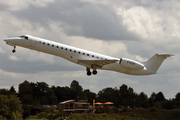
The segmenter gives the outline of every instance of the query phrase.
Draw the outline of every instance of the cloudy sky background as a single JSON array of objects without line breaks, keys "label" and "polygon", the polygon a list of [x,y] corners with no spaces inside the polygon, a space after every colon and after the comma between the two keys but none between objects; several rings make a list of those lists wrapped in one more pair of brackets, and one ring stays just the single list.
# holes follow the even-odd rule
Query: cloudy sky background
[{"label": "cloudy sky background", "polygon": [[[180,1],[176,0],[171,1],[167,0],[137,0],[139,1],[125,0],[59,0],[0,0],[0,84],[0,88],[9,88],[13,86],[17,89],[19,84],[26,80],[30,82],[40,82],[44,81],[50,85],[61,86],[69,86],[73,80],[77,80],[82,87],[96,93],[106,87],[119,88],[123,83],[132,88],[138,93],[143,92],[150,96],[154,92],[162,92],[167,99],[172,98],[180,91],[180,73],[179,75],[180,67],[180,13]],[[9,37],[24,35],[27,34],[47,39],[77,47],[119,58],[123,57],[133,59],[142,62],[148,59],[156,53],[170,53],[176,56],[166,59],[158,71],[158,74],[149,76],[130,76],[115,72],[98,70],[98,74],[90,76],[90,77],[86,75],[85,67],[71,63],[61,58],[23,48],[17,47],[15,55],[12,52],[12,46],[6,45],[3,39]]]}]

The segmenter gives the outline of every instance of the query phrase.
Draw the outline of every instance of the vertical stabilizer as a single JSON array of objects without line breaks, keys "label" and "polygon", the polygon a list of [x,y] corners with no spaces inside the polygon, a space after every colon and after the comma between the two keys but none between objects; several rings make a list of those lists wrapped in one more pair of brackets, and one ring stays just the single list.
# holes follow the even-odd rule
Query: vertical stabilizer
[{"label": "vertical stabilizer", "polygon": [[159,68],[164,60],[168,57],[174,56],[170,54],[155,54],[155,55],[145,62],[144,63],[144,64],[147,68],[152,70],[156,72]]}]

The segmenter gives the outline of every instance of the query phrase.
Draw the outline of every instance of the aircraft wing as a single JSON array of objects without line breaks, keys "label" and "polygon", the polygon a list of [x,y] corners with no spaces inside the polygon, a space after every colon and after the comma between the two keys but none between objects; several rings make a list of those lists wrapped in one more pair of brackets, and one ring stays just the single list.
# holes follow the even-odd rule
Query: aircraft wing
[{"label": "aircraft wing", "polygon": [[96,66],[102,68],[103,66],[109,64],[119,61],[120,60],[78,60],[79,62],[85,64],[89,65],[93,66],[91,65]]}]

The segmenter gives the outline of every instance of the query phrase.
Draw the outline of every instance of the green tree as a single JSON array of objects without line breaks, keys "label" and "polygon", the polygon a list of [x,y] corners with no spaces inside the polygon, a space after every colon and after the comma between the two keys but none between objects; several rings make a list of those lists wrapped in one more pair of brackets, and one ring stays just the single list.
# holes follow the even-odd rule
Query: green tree
[{"label": "green tree", "polygon": [[34,102],[35,100],[34,104],[57,104],[57,99],[54,93],[53,89],[49,88],[49,85],[47,83],[43,82],[38,82],[36,83],[30,83],[31,89],[33,94],[34,100],[35,98]]},{"label": "green tree", "polygon": [[57,101],[60,102],[70,99],[73,99],[71,97],[73,96],[70,95],[71,89],[68,87],[64,87],[56,86],[58,87],[52,86],[51,88],[54,92],[55,96],[57,97]]},{"label": "green tree", "polygon": [[92,104],[93,103],[93,99],[96,99],[96,94],[92,92],[88,89],[87,89],[83,91],[85,94],[88,101],[88,102]]},{"label": "green tree", "polygon": [[3,89],[5,88],[1,89],[0,90],[0,95],[9,95],[10,93],[8,89]]},{"label": "green tree", "polygon": [[179,107],[180,107],[180,93],[178,92],[175,96],[176,106]]},{"label": "green tree", "polygon": [[47,88],[46,91],[45,97],[48,99],[48,103],[46,104],[58,104],[57,99],[57,98],[54,93],[54,92],[51,88]]},{"label": "green tree", "polygon": [[17,96],[15,95],[0,95],[0,108],[1,114],[2,116],[7,118],[8,119],[18,119],[16,120],[22,119],[22,114],[23,112],[21,102]]},{"label": "green tree", "polygon": [[31,85],[26,79],[23,83],[19,84],[19,96],[21,97],[26,94],[33,95],[33,91],[32,90]]},{"label": "green tree", "polygon": [[134,105],[135,100],[134,102],[135,99],[137,102],[138,97],[137,99],[138,95],[135,93],[134,92],[133,88],[129,87],[129,89],[127,85],[124,84],[120,87],[118,97],[119,101],[119,105],[128,106],[129,106],[133,107]]},{"label": "green tree", "polygon": [[156,96],[156,94],[157,93],[153,92],[150,97],[152,100],[155,100]]},{"label": "green tree", "polygon": [[128,99],[128,89],[127,85],[124,84],[120,87],[119,92],[119,97],[118,95],[119,99],[119,102],[120,100],[119,104],[125,106],[129,105],[127,104],[129,103],[127,97]]},{"label": "green tree", "polygon": [[70,87],[72,91],[72,95],[76,100],[77,101],[80,97],[80,93],[81,93],[83,89],[82,86],[80,86],[78,81],[74,80],[71,82],[71,83]]},{"label": "green tree", "polygon": [[180,93],[179,92],[175,95],[175,99],[178,101],[180,101]]},{"label": "green tree", "polygon": [[162,92],[158,92],[160,93],[157,93],[155,97],[155,101],[164,101],[165,99],[165,98]]},{"label": "green tree", "polygon": [[147,95],[143,92],[142,91],[139,95],[140,104],[139,102],[140,107],[147,108],[148,108],[148,99]]},{"label": "green tree", "polygon": [[148,102],[150,108],[154,106],[154,102],[152,98],[150,98],[149,97]]},{"label": "green tree", "polygon": [[16,91],[14,87],[15,86],[11,86],[10,90],[9,91],[10,93],[16,95]]},{"label": "green tree", "polygon": [[31,86],[33,91],[34,97],[38,98],[36,99],[41,99],[41,97],[45,96],[47,92],[47,90],[49,87],[49,85],[47,83],[43,82],[39,82],[35,83],[31,83]]},{"label": "green tree", "polygon": [[23,83],[19,84],[19,92],[18,97],[19,95],[21,102],[22,100],[22,104],[26,104],[31,105],[35,102],[34,100],[32,88],[30,83],[29,83],[26,79]]},{"label": "green tree", "polygon": [[107,101],[112,102],[113,102],[115,97],[117,96],[114,96],[115,90],[115,89],[108,87],[109,88],[104,88],[104,89],[98,92],[98,101],[103,102],[109,102]]},{"label": "green tree", "polygon": [[120,91],[120,95],[125,97],[126,99],[128,95],[128,89],[127,85],[123,84],[120,88],[119,93]]}]

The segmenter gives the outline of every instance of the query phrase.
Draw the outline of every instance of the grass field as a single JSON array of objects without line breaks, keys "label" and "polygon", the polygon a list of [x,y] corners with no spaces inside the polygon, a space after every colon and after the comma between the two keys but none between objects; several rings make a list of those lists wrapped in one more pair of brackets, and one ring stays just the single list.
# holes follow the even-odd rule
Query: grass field
[{"label": "grass field", "polygon": [[68,116],[63,116],[58,114],[56,110],[56,113],[51,113],[41,112],[40,114],[33,116],[28,117],[26,120],[65,120],[63,119],[70,120],[153,120],[179,120],[180,118],[180,109],[170,110],[161,110],[153,109],[150,109],[146,110],[137,110],[123,111],[116,113],[111,111],[110,113],[104,113],[98,114],[100,113],[95,113],[77,114],[72,114]]}]

